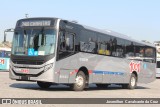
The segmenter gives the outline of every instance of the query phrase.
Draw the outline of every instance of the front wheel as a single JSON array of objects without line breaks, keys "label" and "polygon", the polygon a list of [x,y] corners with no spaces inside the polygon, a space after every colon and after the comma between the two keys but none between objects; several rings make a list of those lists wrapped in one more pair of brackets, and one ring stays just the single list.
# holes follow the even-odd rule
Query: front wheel
[{"label": "front wheel", "polygon": [[45,82],[37,81],[38,86],[44,89],[49,88],[52,84],[48,82]]},{"label": "front wheel", "polygon": [[85,88],[86,82],[86,76],[83,71],[79,71],[76,76],[75,83],[71,86],[72,90],[77,91],[81,91]]},{"label": "front wheel", "polygon": [[131,89],[135,89],[137,85],[137,79],[136,75],[132,73],[130,79],[129,84],[123,84],[122,87],[125,88]]}]

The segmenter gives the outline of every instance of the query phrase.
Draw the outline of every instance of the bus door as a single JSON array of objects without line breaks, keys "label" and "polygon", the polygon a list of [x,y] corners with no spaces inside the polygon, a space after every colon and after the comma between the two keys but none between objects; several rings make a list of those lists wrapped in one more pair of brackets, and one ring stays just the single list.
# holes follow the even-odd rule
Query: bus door
[{"label": "bus door", "polygon": [[74,65],[71,64],[74,64],[70,62],[73,60],[74,60],[76,59],[71,59],[71,57],[70,56],[74,54],[75,48],[74,44],[76,43],[74,43],[75,39],[75,34],[70,32],[62,31],[60,31],[58,47],[58,52],[57,56],[58,64],[60,70],[59,73],[60,73],[59,78],[59,83],[69,83],[70,73],[70,72],[74,70],[72,69]]}]

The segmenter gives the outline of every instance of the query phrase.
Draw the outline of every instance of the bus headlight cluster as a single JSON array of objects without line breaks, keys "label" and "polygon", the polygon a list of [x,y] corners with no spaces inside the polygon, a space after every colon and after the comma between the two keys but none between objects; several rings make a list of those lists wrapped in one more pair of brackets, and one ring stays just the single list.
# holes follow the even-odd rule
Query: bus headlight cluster
[{"label": "bus headlight cluster", "polygon": [[52,69],[53,64],[54,63],[50,64],[49,64],[44,67],[44,71],[46,71],[50,69],[51,67]]}]

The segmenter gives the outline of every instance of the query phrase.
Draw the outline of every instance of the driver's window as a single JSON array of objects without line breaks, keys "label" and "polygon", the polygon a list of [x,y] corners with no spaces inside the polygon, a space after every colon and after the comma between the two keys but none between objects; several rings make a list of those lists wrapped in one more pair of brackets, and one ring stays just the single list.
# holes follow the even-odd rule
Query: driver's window
[{"label": "driver's window", "polygon": [[70,55],[74,53],[74,34],[73,33],[65,32],[62,31],[58,34],[60,34],[59,39],[59,58],[57,59],[61,59]]},{"label": "driver's window", "polygon": [[70,33],[68,33],[60,32],[60,50],[65,51],[74,51],[74,34]]},{"label": "driver's window", "polygon": [[66,50],[65,46],[66,48],[65,43],[65,33],[64,32],[60,32],[60,38],[59,36],[60,40],[60,50],[66,51],[64,50]]},{"label": "driver's window", "polygon": [[66,36],[66,50],[71,51],[75,50],[74,49],[74,35],[70,33],[67,33]]}]

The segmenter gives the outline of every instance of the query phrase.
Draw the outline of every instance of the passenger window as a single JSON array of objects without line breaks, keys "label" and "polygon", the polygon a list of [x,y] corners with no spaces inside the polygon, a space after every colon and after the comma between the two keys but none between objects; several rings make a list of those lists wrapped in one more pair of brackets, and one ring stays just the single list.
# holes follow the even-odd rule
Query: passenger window
[{"label": "passenger window", "polygon": [[145,50],[145,57],[144,61],[152,63],[156,62],[155,61],[155,57],[156,57],[155,53],[155,49],[150,47],[146,47]]},{"label": "passenger window", "polygon": [[96,34],[93,32],[88,31],[86,30],[82,30],[81,33],[81,35],[84,35],[80,37],[80,51],[91,53],[97,53],[97,43],[95,42],[97,42],[96,38]]},{"label": "passenger window", "polygon": [[123,39],[117,38],[117,42],[115,48],[116,49],[115,52],[115,56],[118,57],[124,57],[124,50],[125,44]]},{"label": "passenger window", "polygon": [[135,46],[135,57],[140,57],[138,58],[143,57],[144,57],[144,53],[145,49],[144,51],[144,46],[140,44],[136,43]]},{"label": "passenger window", "polygon": [[98,34],[98,51],[97,49],[98,53],[98,54],[103,55],[111,55],[111,50],[112,42],[111,44],[112,41],[110,37],[111,36],[106,35]]},{"label": "passenger window", "polygon": [[127,58],[134,57],[134,43],[129,41],[127,41],[125,42],[126,46],[126,50],[125,55]]}]

